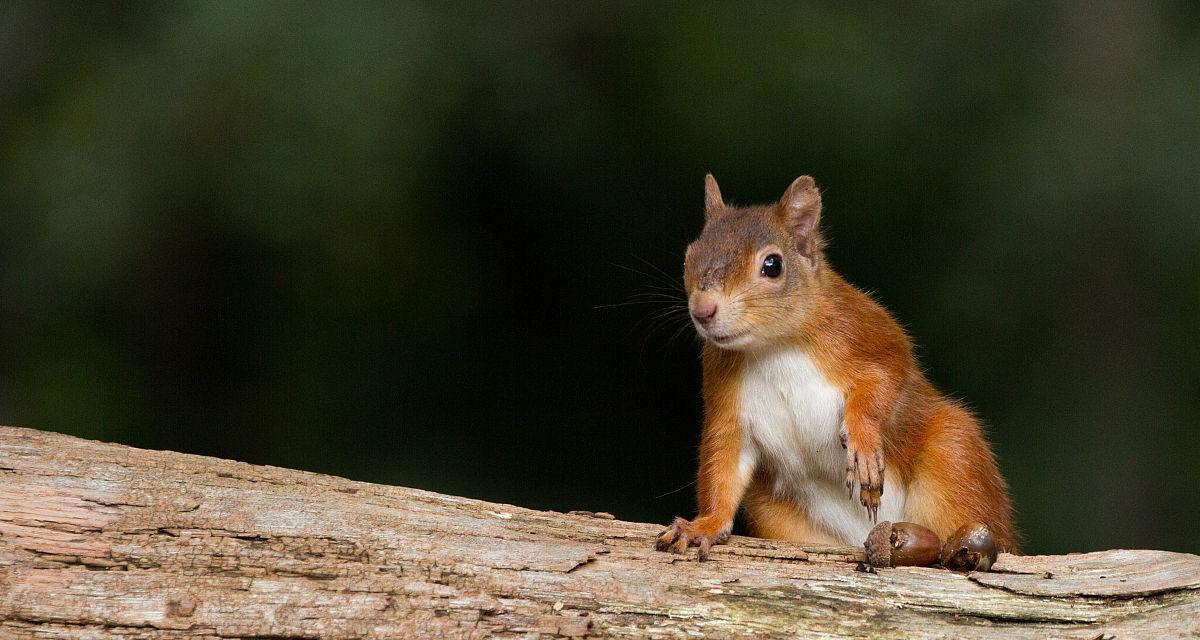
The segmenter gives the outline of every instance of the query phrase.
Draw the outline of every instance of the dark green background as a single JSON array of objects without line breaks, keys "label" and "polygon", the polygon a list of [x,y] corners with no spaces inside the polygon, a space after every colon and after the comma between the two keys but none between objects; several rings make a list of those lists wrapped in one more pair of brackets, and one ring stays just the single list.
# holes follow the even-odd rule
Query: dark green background
[{"label": "dark green background", "polygon": [[270,463],[544,508],[608,510],[623,518],[664,522],[691,509],[693,475],[699,420],[697,345],[690,331],[652,330],[655,304],[596,309],[655,289],[657,268],[678,275],[684,246],[701,228],[702,176],[712,170],[732,201],[771,201],[799,174],[811,173],[823,188],[833,265],[892,309],[911,332],[934,382],[972,405],[988,425],[1033,553],[1149,546],[1200,552],[1200,393],[1200,14],[1195,3],[1022,2],[917,4],[908,6],[769,3],[196,3],[102,4],[5,2],[0,11],[0,421],[132,444]]}]

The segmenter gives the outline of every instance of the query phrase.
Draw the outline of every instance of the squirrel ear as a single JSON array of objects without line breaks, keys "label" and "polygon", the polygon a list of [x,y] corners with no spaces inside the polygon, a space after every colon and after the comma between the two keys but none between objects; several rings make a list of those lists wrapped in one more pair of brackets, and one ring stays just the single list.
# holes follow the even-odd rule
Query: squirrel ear
[{"label": "squirrel ear", "polygon": [[818,227],[822,207],[820,194],[812,177],[806,175],[798,178],[790,185],[780,200],[779,208],[785,224],[794,239],[797,250],[810,261],[814,260],[820,243]]},{"label": "squirrel ear", "polygon": [[719,187],[713,175],[710,173],[705,176],[705,208],[706,220],[723,211],[725,207]]}]

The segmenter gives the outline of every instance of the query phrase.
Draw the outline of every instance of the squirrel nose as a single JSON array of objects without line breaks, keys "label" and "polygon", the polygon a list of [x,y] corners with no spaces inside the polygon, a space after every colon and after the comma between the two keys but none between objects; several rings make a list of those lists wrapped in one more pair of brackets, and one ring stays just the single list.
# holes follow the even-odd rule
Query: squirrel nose
[{"label": "squirrel nose", "polygon": [[702,325],[706,325],[712,322],[716,315],[718,310],[718,304],[715,299],[705,298],[696,300],[691,307],[691,314],[694,319]]}]

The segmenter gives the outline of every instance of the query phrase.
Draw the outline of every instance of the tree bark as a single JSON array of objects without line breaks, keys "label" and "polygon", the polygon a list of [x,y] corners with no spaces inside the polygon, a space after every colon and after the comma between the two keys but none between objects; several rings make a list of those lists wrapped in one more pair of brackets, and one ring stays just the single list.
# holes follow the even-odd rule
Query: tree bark
[{"label": "tree bark", "polygon": [[993,572],[964,575],[931,568],[864,569],[862,549],[784,543],[736,536],[707,562],[651,550],[661,526],[620,521],[604,514],[543,512],[423,491],[177,453],[140,450],[25,429],[0,427],[0,638],[300,638],[665,637],[1156,638],[1200,636],[1200,556],[1159,551],[1112,551],[1062,556],[1021,557],[1002,555]]}]

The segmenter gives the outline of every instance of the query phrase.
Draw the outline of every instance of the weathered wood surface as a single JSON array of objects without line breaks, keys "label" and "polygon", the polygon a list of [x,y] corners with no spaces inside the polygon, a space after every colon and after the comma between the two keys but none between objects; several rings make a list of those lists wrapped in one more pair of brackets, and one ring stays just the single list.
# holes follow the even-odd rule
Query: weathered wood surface
[{"label": "weathered wood surface", "polygon": [[167,452],[146,451],[24,429],[0,428],[0,638],[416,638],[600,636],[604,637],[1109,638],[1200,637],[1200,557],[1159,551],[1118,551],[1054,557],[1001,557],[994,573],[965,575],[918,567],[861,572],[861,549],[797,545],[736,537],[704,563],[650,550],[657,525],[540,511],[296,471]]}]

